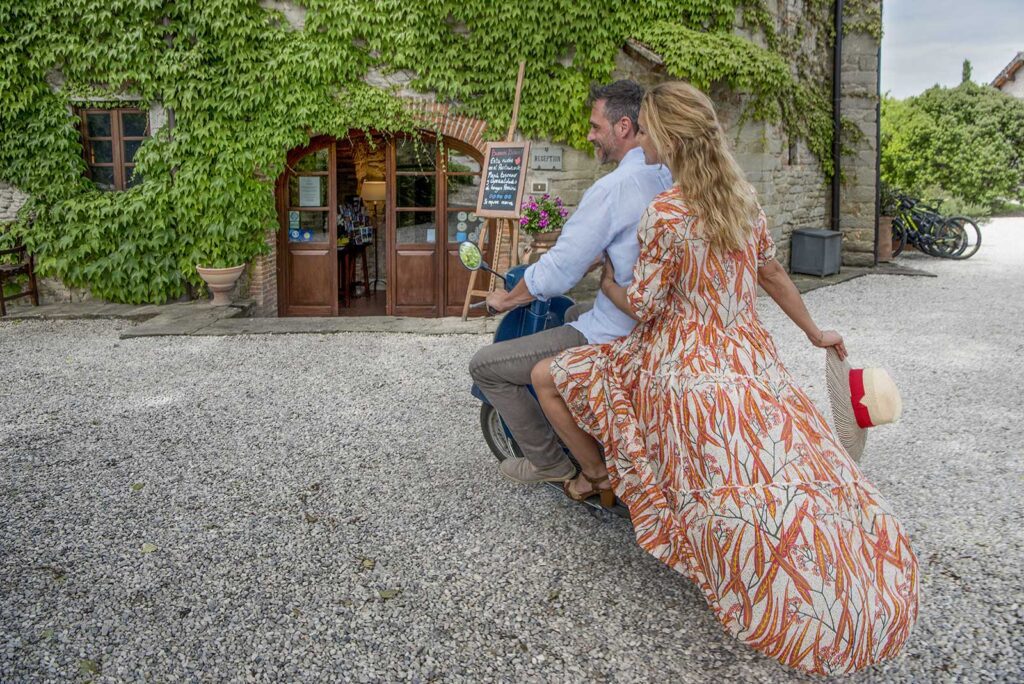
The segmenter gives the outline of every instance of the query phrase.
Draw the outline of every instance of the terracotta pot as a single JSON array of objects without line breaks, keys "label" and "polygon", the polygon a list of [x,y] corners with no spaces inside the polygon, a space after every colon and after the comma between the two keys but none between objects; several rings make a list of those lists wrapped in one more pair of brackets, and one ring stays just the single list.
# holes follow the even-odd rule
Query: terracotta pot
[{"label": "terracotta pot", "polygon": [[543,254],[552,248],[560,235],[561,230],[534,234],[531,236],[532,240],[530,247],[527,251],[526,260],[529,263],[533,263]]},{"label": "terracotta pot", "polygon": [[225,268],[207,268],[196,265],[197,272],[204,281],[213,296],[212,304],[216,306],[226,306],[232,304],[228,296],[244,269],[245,264],[237,266]]},{"label": "terracotta pot", "polygon": [[877,235],[877,253],[879,262],[888,262],[892,261],[892,226],[893,216],[879,216],[878,232]]}]

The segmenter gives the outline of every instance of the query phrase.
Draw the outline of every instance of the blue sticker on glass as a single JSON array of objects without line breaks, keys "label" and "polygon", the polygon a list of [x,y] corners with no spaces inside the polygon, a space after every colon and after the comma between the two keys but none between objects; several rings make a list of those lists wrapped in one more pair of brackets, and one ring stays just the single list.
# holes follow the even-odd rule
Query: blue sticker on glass
[{"label": "blue sticker on glass", "polygon": [[456,235],[456,241],[458,242],[462,242],[467,240],[467,233],[465,232],[457,232]]}]

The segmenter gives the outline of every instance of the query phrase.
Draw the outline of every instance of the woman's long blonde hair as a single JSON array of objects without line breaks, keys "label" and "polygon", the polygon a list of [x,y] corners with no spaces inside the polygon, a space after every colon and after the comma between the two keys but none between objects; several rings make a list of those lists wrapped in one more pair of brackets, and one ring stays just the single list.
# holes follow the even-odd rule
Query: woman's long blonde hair
[{"label": "woman's long blonde hair", "polygon": [[643,101],[640,116],[662,163],[668,167],[683,196],[704,225],[704,236],[714,249],[737,250],[746,244],[759,210],[754,191],[731,153],[711,100],[701,91],[684,82],[674,81],[660,84],[649,89]]}]

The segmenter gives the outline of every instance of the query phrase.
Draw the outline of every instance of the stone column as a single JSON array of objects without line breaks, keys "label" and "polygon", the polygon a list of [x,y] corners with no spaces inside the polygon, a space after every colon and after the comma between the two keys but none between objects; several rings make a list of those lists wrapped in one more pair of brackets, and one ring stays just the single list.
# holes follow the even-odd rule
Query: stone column
[{"label": "stone column", "polygon": [[[871,34],[857,30],[844,33],[842,49],[842,73],[841,112],[844,119],[854,124],[860,135],[844,135],[844,147],[850,151],[842,157],[840,204],[841,230],[843,234],[843,264],[851,266],[871,266],[875,264],[876,200],[876,188],[878,157],[877,103],[878,99],[878,42]],[[858,18],[847,15],[844,20],[849,22]]]}]

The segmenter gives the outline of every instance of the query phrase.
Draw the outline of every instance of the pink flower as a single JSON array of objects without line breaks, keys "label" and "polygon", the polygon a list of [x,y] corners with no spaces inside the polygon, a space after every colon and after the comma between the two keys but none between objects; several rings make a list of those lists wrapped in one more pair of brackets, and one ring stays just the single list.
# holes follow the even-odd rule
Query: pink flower
[{"label": "pink flower", "polygon": [[529,221],[529,220],[526,216],[520,218],[520,226],[524,226],[528,225]]}]

